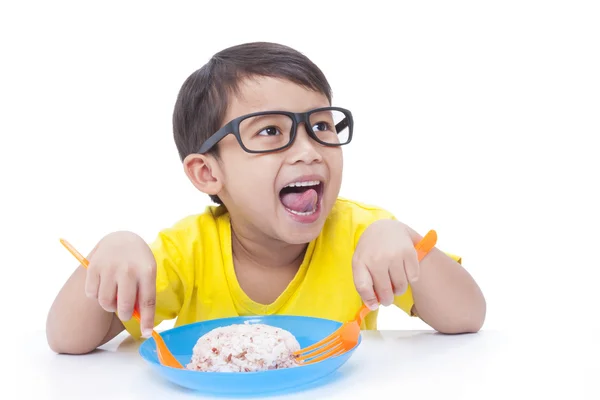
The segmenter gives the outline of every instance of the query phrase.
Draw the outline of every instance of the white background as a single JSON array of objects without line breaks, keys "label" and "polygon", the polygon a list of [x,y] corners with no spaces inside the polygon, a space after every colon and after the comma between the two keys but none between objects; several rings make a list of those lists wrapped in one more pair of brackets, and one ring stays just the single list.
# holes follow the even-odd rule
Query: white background
[{"label": "white background", "polygon": [[[463,255],[464,265],[481,285],[489,304],[485,329],[598,329],[596,283],[598,266],[599,181],[598,138],[600,131],[600,13],[593,1],[399,2],[393,10],[386,2],[281,1],[221,2],[49,2],[6,2],[0,8],[1,72],[0,77],[1,269],[2,328],[44,330],[46,314],[57,292],[78,263],[57,241],[63,236],[84,254],[107,232],[128,228],[151,242],[159,230],[210,204],[207,196],[196,191],[184,175],[172,137],[171,116],[176,95],[185,78],[222,48],[248,41],[263,40],[284,43],[305,53],[324,70],[334,90],[334,104],[350,108],[356,119],[355,140],[345,150],[345,170],[341,195],[387,208],[421,233],[436,228],[441,249]],[[381,311],[380,329],[424,328],[424,324],[391,307]]]}]

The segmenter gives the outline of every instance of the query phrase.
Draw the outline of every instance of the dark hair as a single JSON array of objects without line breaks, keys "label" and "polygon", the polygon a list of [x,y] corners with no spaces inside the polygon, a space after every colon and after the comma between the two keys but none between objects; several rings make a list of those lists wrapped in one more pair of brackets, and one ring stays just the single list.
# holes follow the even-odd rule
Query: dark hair
[{"label": "dark hair", "polygon": [[[223,120],[227,111],[229,96],[237,94],[239,84],[242,79],[254,76],[261,76],[285,79],[326,95],[331,105],[332,90],[324,74],[311,60],[301,53],[285,45],[265,42],[253,42],[230,47],[217,53],[203,66],[188,77],[181,87],[174,107],[173,120],[174,139],[182,162],[190,154],[198,151],[203,142],[227,122]],[[219,197],[210,195],[211,199],[218,204],[223,204]],[[217,152],[213,151],[214,155],[218,156]]]}]

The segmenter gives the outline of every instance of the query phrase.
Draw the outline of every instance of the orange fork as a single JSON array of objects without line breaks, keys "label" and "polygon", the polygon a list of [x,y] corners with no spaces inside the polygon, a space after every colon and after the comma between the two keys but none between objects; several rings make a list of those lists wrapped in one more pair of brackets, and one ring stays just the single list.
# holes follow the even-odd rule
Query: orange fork
[{"label": "orange fork", "polygon": [[[360,335],[360,327],[364,318],[372,311],[364,304],[363,304],[356,315],[355,319],[344,323],[344,324],[330,335],[316,343],[293,353],[298,364],[306,365],[321,361],[331,357],[340,355],[352,349],[358,343],[358,339]],[[415,247],[419,262],[425,257],[435,245],[437,241],[437,233],[431,229]]]},{"label": "orange fork", "polygon": [[[156,344],[158,358],[161,364],[173,368],[183,369],[182,365],[173,355],[169,350],[161,336],[153,329],[152,334]],[[78,252],[70,243],[63,239],[59,239],[62,245],[87,269],[89,266],[89,261]],[[133,317],[140,323],[140,315],[137,306],[133,312]]]}]

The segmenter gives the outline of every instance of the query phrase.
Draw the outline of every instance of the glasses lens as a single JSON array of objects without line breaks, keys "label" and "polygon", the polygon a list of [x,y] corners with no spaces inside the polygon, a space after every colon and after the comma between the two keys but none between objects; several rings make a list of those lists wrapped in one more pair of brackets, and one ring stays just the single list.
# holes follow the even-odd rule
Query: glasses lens
[{"label": "glasses lens", "polygon": [[343,112],[338,110],[322,110],[310,114],[310,120],[311,128],[317,137],[323,142],[336,145],[343,145],[348,143],[350,139],[350,135],[349,116]]},{"label": "glasses lens", "polygon": [[286,146],[290,140],[290,135],[293,124],[292,119],[286,115],[278,114],[267,114],[246,118],[240,124],[239,129],[242,142],[247,149],[253,151],[271,151]]}]

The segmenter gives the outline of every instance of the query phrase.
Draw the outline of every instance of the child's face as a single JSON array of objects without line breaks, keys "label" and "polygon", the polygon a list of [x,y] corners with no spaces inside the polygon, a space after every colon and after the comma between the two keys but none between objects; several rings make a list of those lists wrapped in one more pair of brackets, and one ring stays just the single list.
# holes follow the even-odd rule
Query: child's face
[{"label": "child's face", "polygon": [[[296,139],[292,146],[282,151],[263,154],[252,154],[243,150],[233,135],[228,135],[219,144],[219,167],[223,188],[218,194],[228,209],[233,219],[270,237],[292,244],[306,243],[317,237],[338,196],[341,184],[343,160],[341,147],[325,147],[309,137],[304,124],[298,124]],[[272,78],[262,77],[244,80],[241,84],[239,94],[231,99],[224,122],[243,115],[260,111],[279,111],[302,112],[330,105],[325,95],[304,88],[290,81]],[[306,186],[282,190],[286,185],[303,181]],[[273,134],[271,130],[264,130],[263,134]]]}]

